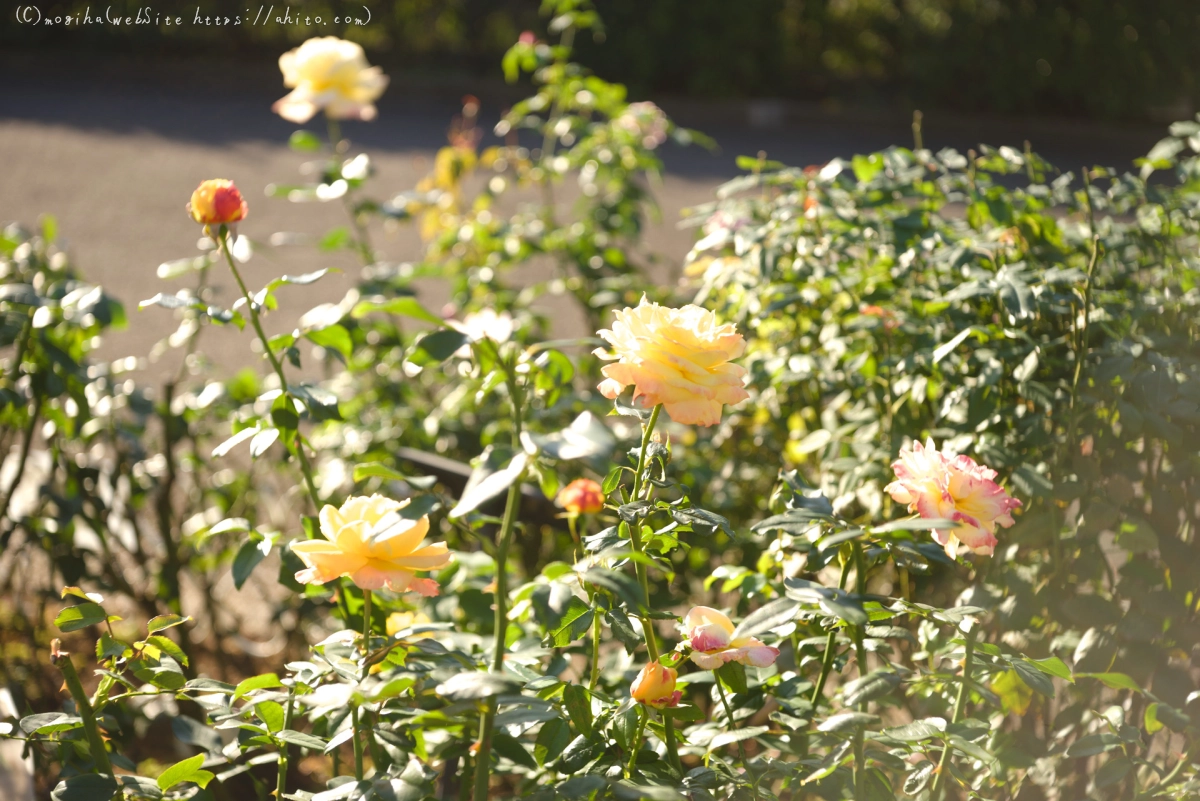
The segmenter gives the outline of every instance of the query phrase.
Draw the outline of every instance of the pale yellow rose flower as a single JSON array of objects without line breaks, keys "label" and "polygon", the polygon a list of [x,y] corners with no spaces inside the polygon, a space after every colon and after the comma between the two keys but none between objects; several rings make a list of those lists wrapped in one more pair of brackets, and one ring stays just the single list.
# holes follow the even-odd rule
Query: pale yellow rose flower
[{"label": "pale yellow rose flower", "polygon": [[291,547],[307,567],[295,574],[299,583],[323,584],[343,576],[349,577],[357,587],[368,590],[388,589],[397,592],[415,591],[427,596],[437,596],[439,587],[435,580],[417,578],[414,572],[444,568],[452,558],[445,543],[421,545],[430,528],[427,515],[413,521],[402,517],[399,513],[410,501],[397,502],[379,495],[350,497],[339,509],[327,504],[320,512],[320,529],[325,538],[292,542]]},{"label": "pale yellow rose flower", "polygon": [[306,123],[319,111],[323,111],[328,118],[370,120],[376,116],[375,102],[387,87],[388,79],[380,68],[369,65],[362,47],[358,44],[331,36],[312,38],[280,57],[279,65],[284,77],[284,85],[293,90],[273,105],[272,110],[291,122]]},{"label": "pale yellow rose flower", "polygon": [[614,399],[629,385],[634,386],[634,402],[649,408],[661,403],[672,420],[678,423],[711,426],[720,422],[723,405],[738,403],[750,397],[744,386],[746,369],[729,361],[742,355],[746,342],[732,324],[720,324],[712,312],[694,305],[673,309],[649,302],[644,296],[639,306],[616,312],[612,328],[599,331],[598,335],[610,343],[612,353],[597,348],[595,354],[604,359],[617,361],[601,369],[605,378],[598,390],[607,398]]}]

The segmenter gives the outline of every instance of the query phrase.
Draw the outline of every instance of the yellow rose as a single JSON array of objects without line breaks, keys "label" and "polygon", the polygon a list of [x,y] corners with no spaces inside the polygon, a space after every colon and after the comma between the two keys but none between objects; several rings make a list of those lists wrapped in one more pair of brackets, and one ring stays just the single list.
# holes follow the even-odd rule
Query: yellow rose
[{"label": "yellow rose", "polygon": [[379,67],[369,66],[361,45],[331,36],[312,38],[280,57],[279,65],[284,77],[284,85],[293,90],[273,105],[272,110],[291,122],[305,123],[322,109],[328,118],[370,120],[377,116],[374,103],[387,87],[388,80]]},{"label": "yellow rose", "polygon": [[202,182],[192,194],[186,209],[196,222],[206,225],[228,224],[242,220],[247,216],[248,206],[232,181],[225,179],[210,179]]},{"label": "yellow rose", "polygon": [[593,480],[585,478],[580,478],[569,483],[557,494],[556,503],[572,515],[586,514],[595,514],[603,509],[605,498],[600,484]]},{"label": "yellow rose", "polygon": [[397,502],[379,495],[350,497],[339,510],[328,504],[320,511],[320,527],[325,539],[292,542],[291,547],[307,567],[295,574],[299,583],[322,584],[346,575],[359,587],[368,590],[387,588],[396,592],[415,591],[427,596],[438,595],[437,581],[416,578],[415,571],[440,569],[448,564],[451,557],[444,542],[420,547],[430,527],[427,515],[415,520],[404,519],[399,513],[410,501]]},{"label": "yellow rose", "polygon": [[667,667],[656,661],[648,664],[641,670],[631,686],[631,695],[634,700],[658,709],[677,706],[683,693],[675,690],[677,671]]},{"label": "yellow rose", "polygon": [[689,611],[683,620],[683,629],[692,650],[691,659],[698,666],[706,670],[714,670],[731,661],[760,668],[772,665],[780,654],[779,649],[765,644],[753,637],[734,637],[735,628],[731,620],[722,612],[705,606],[696,606]]},{"label": "yellow rose", "polygon": [[710,426],[719,423],[723,405],[739,403],[750,396],[743,386],[746,369],[729,361],[744,353],[745,341],[732,324],[720,325],[712,312],[694,305],[674,309],[648,302],[644,296],[639,306],[618,311],[612,328],[597,333],[612,346],[612,354],[598,348],[594,354],[604,359],[617,361],[602,368],[605,379],[599,386],[599,392],[613,400],[629,385],[634,385],[634,401],[648,407],[661,403],[672,420],[678,423]]}]

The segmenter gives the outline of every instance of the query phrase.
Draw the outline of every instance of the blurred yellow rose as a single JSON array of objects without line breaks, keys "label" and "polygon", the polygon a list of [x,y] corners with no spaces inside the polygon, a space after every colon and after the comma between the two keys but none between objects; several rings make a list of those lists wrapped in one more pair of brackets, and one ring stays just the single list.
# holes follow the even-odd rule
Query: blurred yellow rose
[{"label": "blurred yellow rose", "polygon": [[649,302],[644,296],[639,306],[618,311],[612,328],[599,331],[598,335],[611,344],[612,353],[597,348],[595,354],[604,359],[617,361],[601,369],[605,378],[598,390],[607,398],[614,399],[629,385],[634,385],[634,402],[650,407],[661,403],[672,420],[678,423],[710,426],[719,423],[723,405],[739,403],[750,396],[743,386],[746,369],[729,361],[744,353],[745,341],[732,324],[720,325],[712,312],[694,305],[673,309]]},{"label": "blurred yellow rose", "polygon": [[556,498],[556,503],[572,515],[586,514],[595,514],[603,509],[605,497],[600,484],[591,479],[580,478],[571,482],[560,491]]},{"label": "blurred yellow rose", "polygon": [[631,686],[631,697],[641,703],[660,709],[677,706],[682,696],[680,691],[675,690],[677,671],[656,661],[648,664],[641,670]]},{"label": "blurred yellow rose", "polygon": [[223,179],[210,179],[202,182],[192,194],[186,208],[193,219],[198,223],[209,225],[229,224],[242,220],[247,216],[248,207],[240,192],[231,180]]},{"label": "blurred yellow rose", "polygon": [[312,38],[280,57],[279,65],[284,77],[284,85],[293,90],[273,105],[272,110],[291,122],[306,123],[320,110],[330,119],[372,120],[377,112],[374,103],[387,87],[388,79],[379,67],[369,66],[363,48],[358,44],[330,36]]},{"label": "blurred yellow rose", "polygon": [[[423,624],[430,623],[431,619],[422,612],[413,612],[403,611],[391,613],[386,620],[386,631],[389,637],[395,636],[399,632]],[[410,636],[410,639],[428,638],[429,634],[421,633]]]},{"label": "blurred yellow rose", "polygon": [[347,575],[357,587],[368,590],[389,589],[396,592],[415,591],[427,596],[437,596],[439,588],[436,580],[416,578],[415,571],[440,569],[450,562],[451,557],[444,542],[421,546],[430,526],[427,515],[413,521],[398,514],[410,501],[397,502],[379,495],[350,497],[339,509],[327,504],[320,512],[320,527],[325,539],[292,542],[291,547],[307,567],[295,574],[299,583],[322,584]]}]

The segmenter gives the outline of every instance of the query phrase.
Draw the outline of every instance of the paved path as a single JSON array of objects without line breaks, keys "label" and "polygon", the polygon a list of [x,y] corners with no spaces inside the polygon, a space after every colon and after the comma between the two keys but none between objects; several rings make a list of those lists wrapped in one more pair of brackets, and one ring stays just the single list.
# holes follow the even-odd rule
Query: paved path
[{"label": "paved path", "polygon": [[[295,181],[303,157],[288,150],[285,143],[294,126],[273,115],[268,107],[283,91],[272,65],[165,65],[127,60],[18,56],[0,57],[0,220],[34,221],[39,213],[54,213],[73,257],[87,278],[100,283],[125,302],[131,318],[130,330],[109,337],[106,355],[147,354],[151,343],[174,329],[171,315],[160,308],[137,312],[137,301],[173,287],[154,277],[159,262],[194,254],[198,230],[183,213],[184,202],[202,178],[233,178],[248,196],[252,211],[242,231],[261,240],[278,230],[323,231],[343,223],[337,204],[296,205],[261,194],[266,183]],[[656,190],[663,218],[648,231],[647,246],[675,265],[691,245],[691,232],[675,228],[681,208],[710,199],[716,184],[737,174],[734,156],[764,150],[773,158],[798,166],[912,140],[906,121],[788,110],[783,120],[763,129],[749,126],[743,104],[709,105],[662,102],[682,122],[708,131],[721,147],[720,152],[676,148],[666,151],[667,174]],[[454,88],[408,85],[396,79],[374,123],[346,125],[346,134],[373,156],[379,172],[375,185],[382,196],[411,187],[429,168],[429,157],[442,143],[459,94]],[[1153,127],[1103,129],[1093,126],[981,120],[936,121],[927,120],[927,145],[968,147],[983,138],[1019,145],[1027,137],[1050,159],[1069,168],[1085,163],[1127,164],[1162,135]],[[282,272],[303,272],[329,265],[345,272],[308,288],[289,288],[280,298],[285,308],[271,317],[269,333],[290,329],[297,315],[318,302],[339,300],[358,272],[350,253],[319,254],[301,247],[256,256],[246,268],[252,285]],[[420,254],[420,242],[411,225],[375,234],[376,243],[390,261],[413,260]],[[246,363],[248,336],[219,331],[205,340],[205,351],[225,367]],[[502,101],[486,100],[485,117],[496,118]],[[226,281],[220,290],[229,303],[233,287]]]}]

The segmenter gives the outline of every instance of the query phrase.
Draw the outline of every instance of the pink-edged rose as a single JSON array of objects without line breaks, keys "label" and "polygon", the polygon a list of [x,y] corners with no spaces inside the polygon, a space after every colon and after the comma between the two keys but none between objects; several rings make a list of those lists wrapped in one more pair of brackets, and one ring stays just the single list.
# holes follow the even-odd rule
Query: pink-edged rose
[{"label": "pink-edged rose", "polygon": [[964,455],[951,456],[938,450],[930,438],[923,447],[919,441],[913,441],[911,449],[903,449],[892,466],[897,479],[884,488],[896,502],[903,504],[924,518],[953,520],[959,523],[957,528],[933,530],[933,536],[945,548],[948,555],[954,559],[960,550],[991,556],[998,541],[994,535],[997,525],[1007,528],[1015,524],[1011,512],[1023,504],[1011,496],[994,480],[998,473]]}]

